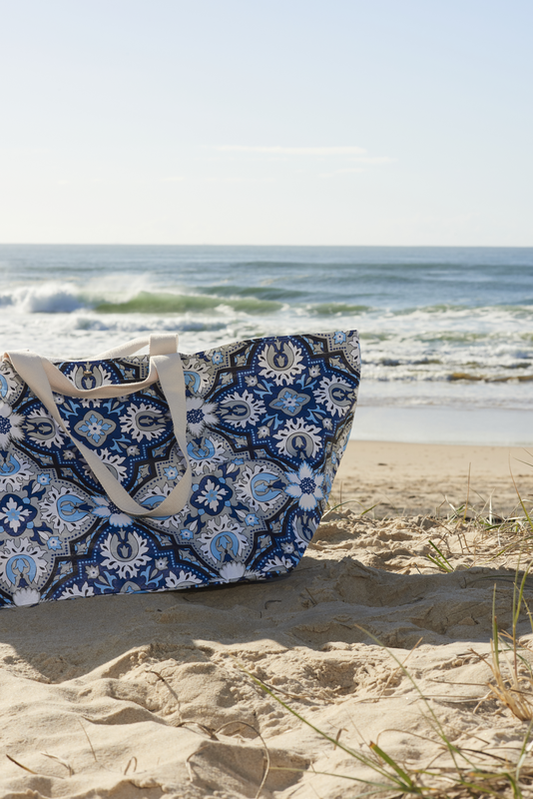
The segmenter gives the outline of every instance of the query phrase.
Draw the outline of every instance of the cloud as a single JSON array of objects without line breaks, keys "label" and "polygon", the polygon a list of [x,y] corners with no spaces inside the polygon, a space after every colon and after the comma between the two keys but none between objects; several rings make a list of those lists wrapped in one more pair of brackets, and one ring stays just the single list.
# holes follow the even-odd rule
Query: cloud
[{"label": "cloud", "polygon": [[376,165],[392,163],[396,160],[388,157],[365,157],[352,159],[350,160],[358,166],[338,169],[325,173],[321,173],[320,177],[332,177],[340,175],[364,172],[363,166],[368,165]]},{"label": "cloud", "polygon": [[353,167],[355,168],[340,169],[325,173],[321,173],[319,176],[322,178],[328,178],[346,174],[361,173],[365,170],[359,167]]},{"label": "cloud", "polygon": [[360,158],[352,159],[358,163],[365,164],[369,164],[373,165],[380,164],[393,163],[396,159],[386,156],[378,156],[374,157],[364,157]]},{"label": "cloud", "polygon": [[232,145],[219,145],[213,148],[220,152],[242,152],[275,155],[311,155],[328,156],[332,155],[353,156],[364,156],[367,151],[363,148],[355,146],[337,146],[315,147],[300,147],[266,146]]},{"label": "cloud", "polygon": [[180,176],[176,176],[178,177],[171,177],[163,178],[162,177],[161,182],[180,182],[185,180],[185,178]]},{"label": "cloud", "polygon": [[329,178],[346,174],[358,173],[363,171],[362,167],[388,164],[393,163],[396,159],[386,156],[371,156],[366,149],[356,146],[331,146],[309,147],[264,146],[244,145],[217,145],[211,148],[220,153],[245,153],[269,156],[275,161],[276,156],[317,156],[323,158],[339,157],[347,164],[345,168],[333,170],[320,174],[320,178]]}]

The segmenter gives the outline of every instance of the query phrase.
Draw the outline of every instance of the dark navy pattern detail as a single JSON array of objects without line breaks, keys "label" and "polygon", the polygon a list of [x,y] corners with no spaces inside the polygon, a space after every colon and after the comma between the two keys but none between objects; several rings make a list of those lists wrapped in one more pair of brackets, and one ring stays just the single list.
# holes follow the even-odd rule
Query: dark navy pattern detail
[{"label": "dark navy pattern detail", "polygon": [[[290,571],[300,560],[318,524],[351,429],[360,375],[359,347],[356,333],[337,333],[249,340],[189,356],[182,355],[186,384],[188,457],[193,473],[192,490],[186,506],[173,517],[132,518],[114,505],[105,495],[76,448],[7,361],[0,363],[0,605],[23,604],[108,593],[158,591],[267,579]],[[59,410],[72,435],[95,452],[136,501],[153,510],[170,494],[187,467],[176,443],[166,400],[158,383],[140,392],[115,399],[83,399],[55,395]],[[149,373],[148,355],[103,361],[55,362],[62,372],[80,389],[138,381]]]}]

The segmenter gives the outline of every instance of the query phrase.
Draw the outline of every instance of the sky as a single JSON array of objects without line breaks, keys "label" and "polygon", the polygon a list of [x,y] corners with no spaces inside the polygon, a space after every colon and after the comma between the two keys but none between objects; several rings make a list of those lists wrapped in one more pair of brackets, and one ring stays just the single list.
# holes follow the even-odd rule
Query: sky
[{"label": "sky", "polygon": [[529,0],[95,0],[0,0],[0,243],[42,243],[533,246],[533,47],[533,3]]}]

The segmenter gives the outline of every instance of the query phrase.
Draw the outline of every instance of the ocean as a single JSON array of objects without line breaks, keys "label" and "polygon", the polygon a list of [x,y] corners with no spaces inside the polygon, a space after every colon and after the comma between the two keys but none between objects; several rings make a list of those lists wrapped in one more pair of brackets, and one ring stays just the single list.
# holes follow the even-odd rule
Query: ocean
[{"label": "ocean", "polygon": [[117,343],[157,330],[178,331],[181,351],[192,352],[238,339],[265,335],[327,331],[357,328],[361,337],[363,372],[354,436],[367,439],[499,444],[531,446],[533,440],[533,248],[185,246],[8,245],[0,245],[0,344],[2,351],[27,347],[50,357],[83,358]]}]

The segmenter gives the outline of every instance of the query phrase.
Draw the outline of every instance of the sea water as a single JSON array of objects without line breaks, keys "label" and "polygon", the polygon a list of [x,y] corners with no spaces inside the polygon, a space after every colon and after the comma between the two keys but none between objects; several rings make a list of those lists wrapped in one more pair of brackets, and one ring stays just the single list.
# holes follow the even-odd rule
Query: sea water
[{"label": "sea water", "polygon": [[360,407],[353,435],[368,439],[531,445],[533,439],[533,248],[168,246],[0,245],[0,346],[3,350],[29,348],[49,357],[82,358],[132,338],[154,331],[177,331],[180,335],[180,350],[190,352],[249,337],[357,328],[360,332],[363,361]]}]

